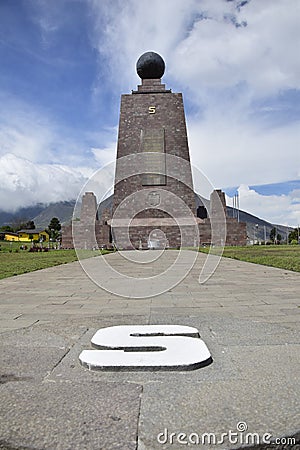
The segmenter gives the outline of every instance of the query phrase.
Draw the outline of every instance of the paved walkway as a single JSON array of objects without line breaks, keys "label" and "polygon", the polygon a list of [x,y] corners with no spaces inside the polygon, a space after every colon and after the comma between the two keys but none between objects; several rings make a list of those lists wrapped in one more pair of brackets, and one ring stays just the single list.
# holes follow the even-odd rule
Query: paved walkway
[{"label": "paved walkway", "polygon": [[[181,283],[158,296],[146,298],[122,298],[102,290],[88,278],[77,262],[11,278],[0,281],[0,334],[1,346],[0,393],[0,449],[105,449],[135,449],[139,450],[193,448],[237,448],[244,444],[246,433],[258,433],[261,442],[263,434],[268,433],[274,438],[293,435],[300,430],[299,402],[300,318],[300,274],[223,258],[213,276],[203,285],[198,284],[198,277],[206,256],[199,253],[195,266]],[[78,356],[82,350],[90,348],[90,339],[98,328],[123,324],[168,324],[189,325],[197,328],[213,356],[213,363],[207,367],[188,372],[89,372],[79,364]],[[129,265],[118,253],[106,256],[112,266],[130,271]],[[214,439],[222,442],[222,433],[236,432],[238,422],[246,422],[248,430],[225,438],[222,444],[212,445]],[[156,272],[150,264],[142,266],[135,263],[135,276],[144,276],[145,271]],[[161,264],[165,264],[177,254],[170,251],[165,253]],[[184,268],[184,260],[170,276],[176,277]],[[201,445],[202,433],[213,433],[205,442]],[[193,445],[199,437],[200,445]]]}]

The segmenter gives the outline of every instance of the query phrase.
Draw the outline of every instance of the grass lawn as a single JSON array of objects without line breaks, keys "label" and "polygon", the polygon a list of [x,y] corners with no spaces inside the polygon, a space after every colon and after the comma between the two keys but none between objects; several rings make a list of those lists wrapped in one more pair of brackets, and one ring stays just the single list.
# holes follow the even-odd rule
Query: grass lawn
[{"label": "grass lawn", "polygon": [[[1,248],[0,255],[0,279],[33,271],[50,267],[75,261],[77,260],[77,256],[75,250],[51,250],[47,252],[35,252],[33,253],[19,249],[21,244],[15,242],[11,243],[0,241]],[[98,251],[83,251],[80,252],[80,259],[96,256],[101,253]],[[28,244],[28,248],[30,248],[30,244]]]},{"label": "grass lawn", "polygon": [[[223,256],[248,262],[270,266],[300,272],[300,245],[282,245],[260,246],[254,245],[256,246],[236,247],[225,247],[224,250]],[[207,253],[210,248],[200,248],[200,251]],[[212,249],[212,253],[214,253],[214,249]]]},{"label": "grass lawn", "polygon": [[[0,251],[0,279],[33,271],[53,266],[72,262],[77,260],[77,256],[75,250],[51,250],[48,252],[40,252],[32,253],[20,250],[20,243],[0,241],[1,250]],[[239,260],[300,272],[300,245],[282,245],[278,246],[258,246],[236,247],[225,247],[223,256]],[[80,259],[92,257],[99,255],[101,251],[96,251],[80,250]],[[209,248],[200,248],[201,252],[208,253]],[[217,248],[210,252],[219,254],[221,250]],[[105,249],[102,253],[106,253]]]}]

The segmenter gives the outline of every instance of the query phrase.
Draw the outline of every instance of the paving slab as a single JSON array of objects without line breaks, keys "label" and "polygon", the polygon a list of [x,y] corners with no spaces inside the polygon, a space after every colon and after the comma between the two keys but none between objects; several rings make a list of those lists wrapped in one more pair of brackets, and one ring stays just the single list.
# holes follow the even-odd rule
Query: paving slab
[{"label": "paving slab", "polygon": [[[145,450],[191,448],[231,449],[244,447],[246,433],[256,433],[261,438],[267,432],[274,438],[296,436],[299,441],[300,419],[299,390],[300,348],[300,274],[223,258],[213,276],[201,286],[198,281],[206,256],[200,253],[193,268],[182,282],[159,295],[146,298],[124,298],[103,290],[91,281],[77,262],[6,279],[0,281],[0,345],[1,357],[0,380],[0,449],[106,449],[132,449]],[[132,324],[175,324],[196,327],[213,356],[212,364],[197,370],[186,372],[89,371],[81,366],[78,357],[82,350],[89,349],[91,337],[99,328]],[[140,269],[139,264],[130,264],[118,253],[106,256],[108,262],[116,269],[130,275],[130,267],[140,278],[146,273],[157,274],[160,267],[158,263]],[[164,269],[176,259],[176,251],[165,252],[160,266]],[[188,254],[170,276],[175,280],[186,267],[190,258]],[[272,444],[269,448],[299,449],[300,444],[290,442],[285,444]],[[228,432],[238,432],[238,442],[229,439]],[[248,430],[236,430],[241,422]],[[129,295],[138,290],[133,286]],[[92,259],[90,264],[95,265],[97,259]],[[222,434],[226,435],[220,444]]]},{"label": "paving slab", "polygon": [[16,448],[21,445],[29,448],[42,449],[76,450],[89,449],[122,449],[135,450],[137,441],[137,428],[140,406],[141,386],[127,383],[114,383],[108,382],[95,383],[92,390],[89,383],[69,383],[63,382],[55,383],[45,382],[33,383],[20,381],[18,382],[8,382],[0,386],[1,406],[0,436],[2,441]]}]

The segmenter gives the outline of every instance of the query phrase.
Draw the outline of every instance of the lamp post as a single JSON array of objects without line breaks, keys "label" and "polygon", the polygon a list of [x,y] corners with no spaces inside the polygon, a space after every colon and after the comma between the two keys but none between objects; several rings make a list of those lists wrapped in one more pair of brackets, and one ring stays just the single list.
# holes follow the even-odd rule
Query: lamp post
[{"label": "lamp post", "polygon": [[51,228],[49,229],[50,233],[50,237],[49,241],[51,242],[51,249],[53,249],[53,244],[54,230],[55,229]]},{"label": "lamp post", "polygon": [[255,235],[254,244],[257,243],[258,243],[258,226],[260,225],[256,224],[255,227]]}]

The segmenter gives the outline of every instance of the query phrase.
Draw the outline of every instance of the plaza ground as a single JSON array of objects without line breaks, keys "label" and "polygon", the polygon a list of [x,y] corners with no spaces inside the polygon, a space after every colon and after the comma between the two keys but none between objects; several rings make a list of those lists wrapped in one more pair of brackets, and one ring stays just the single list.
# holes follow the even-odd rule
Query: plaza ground
[{"label": "plaza ground", "polygon": [[[72,263],[0,280],[0,335],[1,343],[0,402],[0,448],[53,449],[134,449],[143,450],[185,448],[175,440],[182,431],[185,435],[211,433],[219,437],[230,430],[236,431],[238,422],[246,422],[249,432],[263,436],[267,432],[275,438],[295,435],[300,429],[299,405],[300,307],[300,273],[223,258],[212,277],[204,285],[197,282],[207,255],[198,253],[196,262],[185,279],[175,287],[168,287],[162,295],[146,298],[136,298],[134,285],[131,298],[122,298],[101,289],[87,276],[77,261]],[[125,324],[176,324],[196,327],[212,354],[213,364],[194,371],[154,372],[100,372],[89,371],[80,365],[78,357],[82,350],[90,348],[90,339],[99,328]],[[132,270],[137,277],[155,273],[155,266],[130,265],[119,252],[105,256],[111,267],[123,269],[128,275]],[[160,262],[161,267],[167,266],[176,255],[176,251],[163,253]],[[241,445],[226,443],[221,446],[205,444],[199,448],[235,448]],[[92,273],[97,258],[86,259],[85,268]],[[185,268],[183,262],[171,273],[175,280]],[[157,435],[168,432],[167,444],[158,443]],[[170,444],[170,432],[175,434]]]}]

